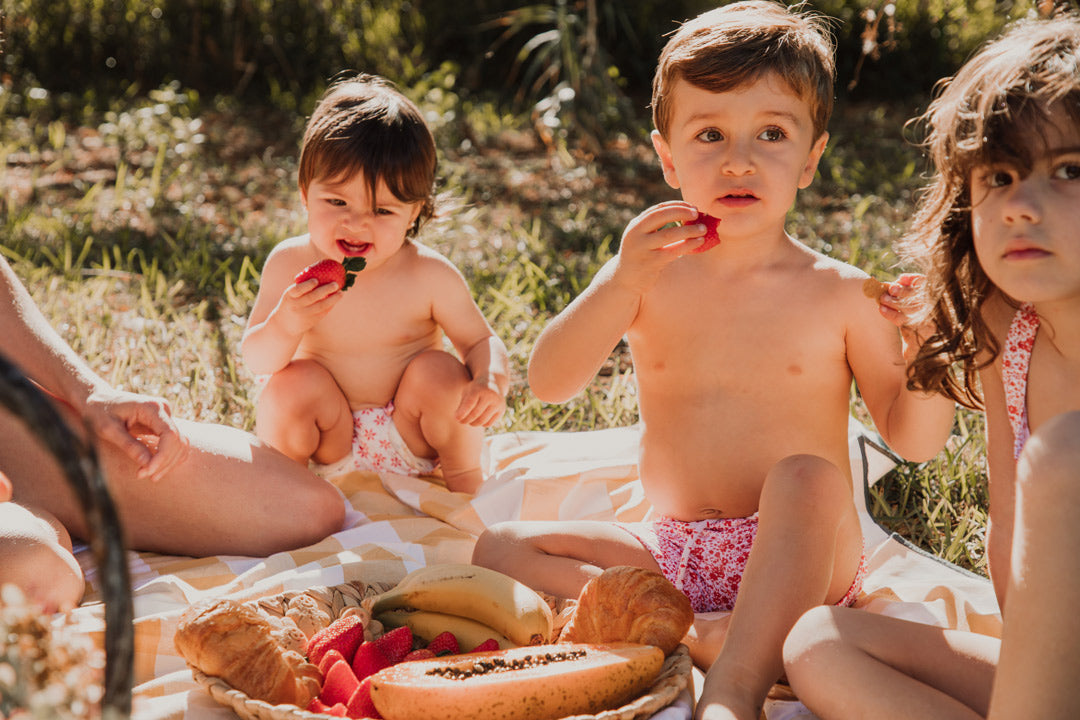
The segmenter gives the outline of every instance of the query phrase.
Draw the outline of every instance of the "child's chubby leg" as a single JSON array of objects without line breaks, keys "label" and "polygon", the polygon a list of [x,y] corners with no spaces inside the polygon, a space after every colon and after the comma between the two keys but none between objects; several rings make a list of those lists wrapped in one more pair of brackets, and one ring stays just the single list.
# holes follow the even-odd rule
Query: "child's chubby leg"
[{"label": "child's chubby leg", "polygon": [[315,360],[299,359],[271,376],[259,396],[256,408],[256,435],[289,457],[305,465],[310,460],[327,465],[342,458],[351,450],[353,427],[351,410],[348,402],[331,373]]},{"label": "child's chubby leg", "polygon": [[[6,501],[0,503],[0,584],[11,583],[19,587],[28,598],[48,613],[68,610],[78,605],[83,595],[85,586],[83,574],[73,554],[71,540],[62,524],[46,512]],[[4,485],[10,486],[5,477],[0,476],[0,498],[5,496]]]},{"label": "child's chubby leg", "polygon": [[451,354],[429,349],[412,359],[404,372],[394,399],[394,422],[407,446],[417,457],[438,458],[442,473],[449,490],[474,493],[482,483],[481,456],[484,428],[463,424],[454,418],[465,388],[471,379],[468,369]]},{"label": "child's chubby leg", "polygon": [[769,690],[783,673],[782,650],[785,637],[800,616],[814,605],[838,603],[848,592],[857,575],[862,555],[862,539],[849,478],[830,462],[812,455],[797,455],[783,459],[770,470],[764,482],[759,505],[759,525],[730,618],[730,625],[720,646],[699,640],[690,651],[697,664],[708,667],[697,712],[697,718],[738,718],[756,720]]},{"label": "child's chubby leg", "polygon": [[784,643],[784,656],[787,678],[799,699],[822,720],[842,720],[850,718],[969,720],[985,717],[1001,641],[993,637],[921,624],[850,608],[818,606],[802,616]]},{"label": "child's chubby leg", "polygon": [[1075,689],[1076,668],[1080,667],[1080,573],[1076,572],[1080,543],[1080,527],[1074,514],[1080,503],[1080,412],[1072,411],[1045,421],[1028,440],[1018,463],[1015,513],[1010,571],[1003,609],[1004,625],[1000,662],[988,716],[993,720],[1021,717],[1059,718],[1080,717],[1080,696]]},{"label": "child's chubby leg", "polygon": [[504,573],[539,591],[563,598],[577,598],[585,584],[609,567],[624,565],[638,566],[660,572],[660,568],[650,552],[630,533],[611,522],[595,521],[513,521],[495,524],[483,532],[475,545],[472,562]]}]

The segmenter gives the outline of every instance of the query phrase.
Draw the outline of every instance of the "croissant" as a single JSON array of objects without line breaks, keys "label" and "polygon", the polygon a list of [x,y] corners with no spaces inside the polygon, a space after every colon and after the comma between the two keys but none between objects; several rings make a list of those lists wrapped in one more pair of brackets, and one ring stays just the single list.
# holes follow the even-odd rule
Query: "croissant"
[{"label": "croissant", "polygon": [[580,594],[576,607],[559,638],[560,642],[590,643],[631,642],[657,646],[667,655],[676,649],[693,622],[694,614],[688,598],[660,573],[642,568],[627,566],[617,566],[608,569],[587,583]]},{"label": "croissant", "polygon": [[174,639],[176,648],[189,664],[207,675],[220,678],[251,697],[275,704],[289,703],[305,707],[320,690],[321,673],[298,653],[281,647],[274,636],[275,629],[269,619],[250,606],[226,599],[218,599],[193,605],[181,615]]}]

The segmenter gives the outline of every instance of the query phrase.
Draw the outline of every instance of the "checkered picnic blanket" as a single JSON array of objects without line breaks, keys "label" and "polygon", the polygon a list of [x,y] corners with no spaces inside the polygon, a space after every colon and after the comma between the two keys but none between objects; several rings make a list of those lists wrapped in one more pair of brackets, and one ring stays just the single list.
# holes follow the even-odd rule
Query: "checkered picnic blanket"
[{"label": "checkered picnic blanket", "polygon": [[[359,580],[377,587],[392,587],[408,572],[425,564],[469,561],[476,538],[485,527],[502,520],[586,519],[636,521],[649,518],[650,508],[637,477],[638,427],[628,427],[577,433],[509,433],[490,436],[485,443],[486,483],[476,495],[453,493],[435,481],[398,475],[351,472],[329,479],[342,493],[347,509],[345,528],[315,545],[266,557],[220,556],[197,558],[131,552],[136,644],[134,716],[141,718],[197,720],[236,717],[198,686],[172,642],[180,613],[191,604],[211,596],[243,600]],[[887,535],[869,518],[858,492],[866,539],[869,570],[858,605],[869,610],[950,627],[1000,634],[1000,618],[989,582],[932,558]],[[853,421],[851,442],[854,477],[874,481],[892,467],[892,461],[857,440],[866,431]],[[88,578],[88,593],[76,616],[89,632],[100,634],[102,623],[96,570],[87,550],[78,554]],[[805,710],[799,703],[785,702],[770,706],[769,718],[799,717]]]}]

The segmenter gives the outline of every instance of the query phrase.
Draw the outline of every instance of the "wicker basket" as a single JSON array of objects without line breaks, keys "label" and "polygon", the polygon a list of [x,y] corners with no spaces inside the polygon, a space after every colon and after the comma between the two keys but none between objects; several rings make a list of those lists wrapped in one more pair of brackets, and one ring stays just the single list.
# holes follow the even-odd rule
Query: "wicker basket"
[{"label": "wicker basket", "polygon": [[106,662],[104,688],[101,704],[103,718],[128,717],[131,711],[134,656],[133,602],[131,595],[129,572],[121,530],[115,507],[100,471],[93,448],[72,432],[55,407],[38,388],[4,357],[0,355],[0,404],[23,421],[46,449],[55,457],[86,515],[90,534],[90,547],[100,575],[104,602]]},{"label": "wicker basket", "polygon": [[[692,663],[686,645],[680,645],[675,652],[668,656],[652,686],[638,698],[619,708],[592,715],[578,715],[563,720],[635,720],[649,717],[673,702],[691,683]],[[330,587],[316,587],[303,591],[295,591],[250,601],[246,603],[275,617],[284,617],[292,599],[301,594],[313,597],[321,609],[334,619],[351,607],[360,607],[365,599],[379,594],[390,588],[367,585],[361,581]],[[293,705],[272,705],[264,701],[255,699],[236,689],[220,678],[209,676],[192,667],[193,678],[218,702],[230,708],[244,720],[311,720],[333,718],[329,715],[310,712]]]}]

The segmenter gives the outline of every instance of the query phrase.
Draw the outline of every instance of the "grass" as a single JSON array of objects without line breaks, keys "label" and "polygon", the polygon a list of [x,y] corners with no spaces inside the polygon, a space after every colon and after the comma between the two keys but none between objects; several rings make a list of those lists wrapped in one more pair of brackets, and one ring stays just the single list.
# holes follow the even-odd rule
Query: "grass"
[{"label": "grass", "polygon": [[[56,110],[64,104],[41,99],[12,111],[0,96],[3,251],[55,327],[105,378],[126,389],[164,395],[179,416],[252,428],[251,376],[238,357],[239,341],[265,255],[276,242],[305,230],[294,182],[301,119],[199,98],[169,85],[103,114]],[[514,374],[507,413],[495,430],[580,430],[631,424],[637,420],[635,385],[626,347],[618,347],[598,378],[579,398],[560,406],[546,405],[530,394],[524,376],[529,350],[547,320],[580,292],[615,249],[624,225],[645,206],[670,197],[641,126],[611,140],[601,156],[586,156],[569,148],[545,149],[524,121],[476,104],[457,114],[433,112],[441,156],[442,186],[459,206],[425,232],[426,240],[462,268],[482,309],[510,350]],[[789,227],[812,246],[883,277],[897,272],[890,247],[908,219],[923,169],[919,151],[903,139],[902,124],[917,107],[838,107],[818,181],[799,197]],[[982,572],[986,499],[982,428],[976,416],[960,414],[948,449],[928,464],[903,464],[875,488],[871,509],[881,522],[918,545],[964,567]],[[853,411],[865,414],[853,395]]]}]

